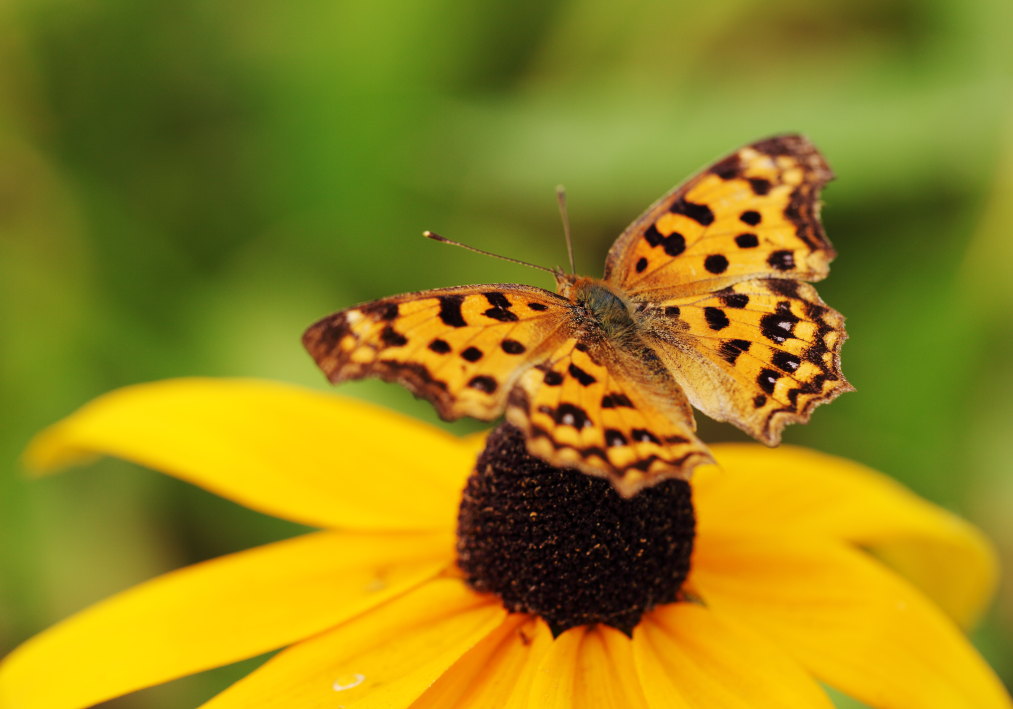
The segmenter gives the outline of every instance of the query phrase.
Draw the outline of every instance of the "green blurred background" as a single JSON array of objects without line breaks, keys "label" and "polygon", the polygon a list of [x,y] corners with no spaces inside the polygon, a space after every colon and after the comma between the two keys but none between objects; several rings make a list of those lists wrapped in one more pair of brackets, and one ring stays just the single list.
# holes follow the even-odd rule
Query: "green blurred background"
[{"label": "green blurred background", "polygon": [[[553,187],[567,185],[579,271],[599,276],[607,245],[647,204],[707,161],[772,132],[803,131],[824,151],[839,178],[825,191],[824,221],[840,255],[819,292],[849,318],[843,369],[859,390],[818,411],[809,426],[789,428],[785,439],[866,462],[985,528],[1013,569],[1013,49],[1010,0],[857,0],[688,3],[518,0],[361,0],[270,2],[9,0],[0,4],[0,548],[0,653],[73,611],[164,570],[292,534],[295,529],[177,482],[114,460],[48,479],[27,480],[17,459],[31,435],[100,393],[126,384],[184,375],[255,376],[326,387],[298,340],[305,325],[335,309],[396,292],[471,282],[519,281],[550,287],[545,275],[421,239],[426,227],[489,250],[550,266],[566,261]],[[114,707],[192,706],[250,668],[246,662],[113,702]],[[1013,679],[1013,584],[1007,583],[975,640],[1008,683]],[[434,421],[432,411],[396,386],[366,381],[342,389]],[[707,441],[741,438],[730,426],[701,422]]]}]

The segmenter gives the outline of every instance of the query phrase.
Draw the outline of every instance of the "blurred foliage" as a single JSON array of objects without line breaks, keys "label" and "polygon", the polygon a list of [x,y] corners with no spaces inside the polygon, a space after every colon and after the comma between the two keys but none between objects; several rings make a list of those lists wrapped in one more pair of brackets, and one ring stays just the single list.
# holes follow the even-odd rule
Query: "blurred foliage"
[{"label": "blurred foliage", "polygon": [[[580,271],[596,276],[609,243],[647,204],[698,166],[751,140],[777,132],[802,131],[822,148],[839,177],[825,192],[825,224],[841,255],[819,292],[850,319],[843,367],[858,391],[817,412],[810,426],[790,428],[785,439],[866,462],[984,527],[1013,569],[1013,272],[1013,103],[1009,0],[858,0],[686,3],[650,0],[623,6],[598,0],[461,2],[457,0],[244,2],[11,0],[0,5],[0,456],[0,652],[76,609],[164,570],[291,534],[292,528],[155,474],[113,460],[55,479],[27,480],[16,461],[30,435],[102,392],[130,383],[183,375],[259,376],[325,386],[298,342],[303,327],[331,310],[396,292],[471,282],[521,281],[550,286],[543,275],[422,240],[424,228],[511,256],[552,266],[565,260],[552,186],[567,185]],[[190,706],[248,668],[228,668],[111,703],[118,707]],[[1006,583],[979,644],[1006,681],[1013,680],[1013,585]],[[435,421],[430,409],[396,387],[366,381],[343,389]],[[741,437],[731,426],[700,422],[707,441]]]}]

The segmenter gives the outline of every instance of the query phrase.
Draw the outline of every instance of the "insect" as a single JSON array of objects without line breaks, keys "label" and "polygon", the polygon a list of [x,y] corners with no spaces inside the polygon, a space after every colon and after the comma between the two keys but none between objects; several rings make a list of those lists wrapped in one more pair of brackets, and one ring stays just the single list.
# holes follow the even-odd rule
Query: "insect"
[{"label": "insect", "polygon": [[490,421],[501,414],[524,433],[531,453],[558,467],[570,467],[609,479],[620,494],[629,497],[644,487],[670,477],[687,478],[694,467],[713,458],[697,435],[691,405],[716,420],[729,422],[768,445],[778,444],[785,424],[808,421],[813,408],[852,388],[840,372],[839,353],[846,336],[842,315],[825,305],[809,282],[825,278],[835,253],[819,221],[819,191],[833,176],[820,152],[802,135],[784,135],[754,142],[719,161],[656,201],[617,238],[607,255],[603,280],[552,270],[559,293],[521,284],[473,285],[436,289],[384,298],[330,315],[308,328],[302,340],[331,382],[374,376],[399,383],[431,403],[445,420],[468,416]]}]

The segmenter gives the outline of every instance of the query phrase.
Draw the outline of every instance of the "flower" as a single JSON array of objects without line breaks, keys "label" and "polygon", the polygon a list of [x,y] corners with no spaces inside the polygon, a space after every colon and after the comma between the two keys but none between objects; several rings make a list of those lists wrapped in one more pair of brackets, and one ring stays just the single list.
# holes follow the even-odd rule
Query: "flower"
[{"label": "flower", "polygon": [[283,647],[272,659],[210,701],[208,707],[603,707],[830,706],[820,681],[875,707],[1011,707],[1003,686],[957,629],[976,619],[996,582],[990,546],[974,528],[856,463],[799,448],[732,444],[712,447],[722,469],[699,469],[692,485],[698,532],[686,587],[694,602],[668,603],[648,611],[630,637],[605,625],[577,626],[553,639],[545,621],[524,613],[507,613],[495,596],[470,590],[454,565],[454,522],[462,488],[483,443],[482,437],[460,439],[372,406],[283,385],[258,381],[186,379],[131,387],[103,396],[38,436],[26,454],[30,466],[46,471],[99,454],[115,455],[182,478],[261,511],[324,529],[172,572],[97,604],[27,641],[0,664],[0,706],[20,709],[82,707],[172,679]]}]

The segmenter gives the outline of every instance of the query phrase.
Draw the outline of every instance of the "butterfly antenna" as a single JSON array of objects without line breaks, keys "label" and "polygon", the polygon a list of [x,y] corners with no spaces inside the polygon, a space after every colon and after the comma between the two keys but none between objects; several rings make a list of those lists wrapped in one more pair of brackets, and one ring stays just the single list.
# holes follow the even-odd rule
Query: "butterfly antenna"
[{"label": "butterfly antenna", "polygon": [[555,276],[556,270],[508,257],[496,254],[468,245],[449,239],[433,232],[427,230],[423,232],[423,236],[438,242],[454,245],[465,249],[474,252],[502,260],[544,271],[551,273]]},{"label": "butterfly antenna", "polygon": [[571,273],[575,274],[574,256],[573,251],[570,227],[567,208],[565,187],[561,185],[557,185],[556,190],[558,204],[563,226],[569,261],[571,269]]}]

